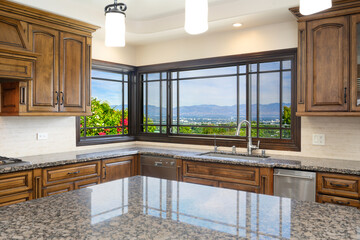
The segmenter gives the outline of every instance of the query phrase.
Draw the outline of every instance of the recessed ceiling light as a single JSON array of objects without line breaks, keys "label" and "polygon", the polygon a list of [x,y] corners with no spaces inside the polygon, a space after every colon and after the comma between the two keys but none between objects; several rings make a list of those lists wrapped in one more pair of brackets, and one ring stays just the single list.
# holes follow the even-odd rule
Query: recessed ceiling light
[{"label": "recessed ceiling light", "polygon": [[241,27],[243,25],[240,23],[235,23],[234,22],[233,27]]}]

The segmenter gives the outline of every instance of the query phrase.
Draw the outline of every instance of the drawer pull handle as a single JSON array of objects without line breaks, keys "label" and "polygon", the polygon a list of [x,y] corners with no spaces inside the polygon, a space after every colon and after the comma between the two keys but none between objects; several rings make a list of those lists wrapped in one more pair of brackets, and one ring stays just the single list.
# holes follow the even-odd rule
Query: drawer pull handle
[{"label": "drawer pull handle", "polygon": [[77,172],[68,172],[68,175],[71,175],[80,173],[80,171],[75,171]]},{"label": "drawer pull handle", "polygon": [[331,202],[334,203],[342,205],[349,205],[350,203],[350,202],[336,201],[332,199],[331,198]]},{"label": "drawer pull handle", "polygon": [[344,185],[340,184],[330,183],[331,186],[340,187],[345,188],[350,186],[347,184]]},{"label": "drawer pull handle", "polygon": [[158,166],[162,166],[164,164],[161,162],[155,162],[155,164],[153,165]]}]

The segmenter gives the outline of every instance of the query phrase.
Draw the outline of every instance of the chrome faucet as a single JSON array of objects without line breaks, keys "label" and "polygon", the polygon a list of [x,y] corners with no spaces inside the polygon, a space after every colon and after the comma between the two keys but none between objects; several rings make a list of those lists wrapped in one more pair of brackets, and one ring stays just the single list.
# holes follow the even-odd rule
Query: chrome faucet
[{"label": "chrome faucet", "polygon": [[245,120],[244,120],[240,122],[237,128],[236,135],[237,136],[239,136],[242,124],[245,123],[247,124],[248,128],[248,138],[247,149],[248,155],[252,155],[252,151],[256,149],[259,149],[260,142],[259,140],[257,145],[253,145],[252,142],[252,132],[251,123],[249,121]]}]

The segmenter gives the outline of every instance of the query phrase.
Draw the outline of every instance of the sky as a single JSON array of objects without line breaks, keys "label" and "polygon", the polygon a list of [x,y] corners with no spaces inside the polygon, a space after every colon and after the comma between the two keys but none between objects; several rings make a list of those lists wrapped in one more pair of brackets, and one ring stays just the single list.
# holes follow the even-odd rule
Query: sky
[{"label": "sky", "polygon": [[[179,81],[180,101],[180,106],[207,105],[232,106],[237,104],[237,76],[229,76],[206,78],[200,78],[204,76],[224,75],[237,73],[237,66],[199,70],[185,71],[179,72],[179,78],[199,77],[199,79],[191,80],[183,80]],[[122,82],[92,80],[92,97],[107,101],[112,105],[122,105]],[[259,73],[260,89],[260,104],[279,103],[280,97],[280,72],[273,73]],[[148,74],[148,104],[159,107],[160,105],[160,85],[159,81],[151,81],[160,79],[160,73]],[[283,103],[291,103],[291,71],[283,72]],[[240,104],[246,104],[246,75],[240,75]],[[102,73],[96,70],[92,70],[92,77],[110,78],[110,79],[122,80],[122,74],[108,73]],[[264,71],[279,70],[281,62],[272,62],[270,63],[263,63],[259,66],[260,71]],[[125,94],[125,105],[127,105],[127,84],[125,84],[126,89]],[[288,68],[290,62],[284,62],[282,67]],[[257,70],[257,65],[251,65],[249,70],[253,69]],[[258,73],[253,73],[251,78],[256,79]],[[240,73],[244,72],[245,66],[239,68]],[[176,88],[173,88],[173,95],[176,96]],[[166,79],[166,74],[162,72],[162,77]],[[256,99],[255,94],[252,98]],[[165,90],[165,84],[163,86]]]}]

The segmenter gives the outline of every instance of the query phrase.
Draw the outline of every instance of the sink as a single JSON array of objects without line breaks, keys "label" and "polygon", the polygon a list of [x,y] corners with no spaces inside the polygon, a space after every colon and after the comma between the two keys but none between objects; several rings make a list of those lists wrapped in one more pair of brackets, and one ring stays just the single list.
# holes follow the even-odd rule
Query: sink
[{"label": "sink", "polygon": [[268,156],[254,155],[240,154],[224,152],[207,152],[199,155],[213,157],[218,157],[234,159],[251,160],[264,160],[270,157]]}]

